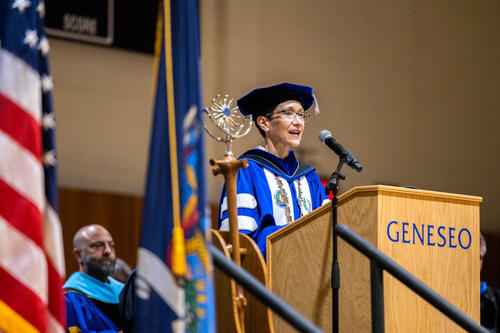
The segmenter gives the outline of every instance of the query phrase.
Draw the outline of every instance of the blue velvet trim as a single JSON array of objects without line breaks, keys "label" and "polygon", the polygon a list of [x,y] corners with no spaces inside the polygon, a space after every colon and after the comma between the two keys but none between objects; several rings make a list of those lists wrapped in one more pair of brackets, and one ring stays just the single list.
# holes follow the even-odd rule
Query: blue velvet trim
[{"label": "blue velvet trim", "polygon": [[240,157],[243,158],[247,154],[253,154],[261,157],[271,162],[282,171],[282,172],[291,177],[296,171],[299,165],[299,163],[296,158],[293,151],[290,149],[288,156],[282,159],[264,150],[256,148],[248,151]]},{"label": "blue velvet trim", "polygon": [[119,294],[124,285],[111,277],[108,277],[109,283],[103,282],[87,274],[79,272],[74,272],[62,287],[68,290],[68,288],[78,290],[89,297],[108,303],[112,303],[116,304],[119,303]]}]

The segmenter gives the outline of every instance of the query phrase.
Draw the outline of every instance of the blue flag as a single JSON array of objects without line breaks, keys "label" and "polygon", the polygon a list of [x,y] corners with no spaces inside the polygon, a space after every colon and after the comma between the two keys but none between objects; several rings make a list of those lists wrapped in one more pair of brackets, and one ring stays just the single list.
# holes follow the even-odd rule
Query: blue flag
[{"label": "blue flag", "polygon": [[138,258],[138,270],[136,284],[135,313],[135,332],[215,332],[215,312],[213,300],[213,267],[206,245],[205,234],[209,224],[206,217],[205,168],[206,163],[204,155],[203,128],[199,111],[201,100],[200,67],[199,9],[197,0],[173,0],[164,2],[164,7],[161,11],[161,31],[157,37],[157,45],[160,50],[156,55],[157,72],[156,95],[142,228]]}]

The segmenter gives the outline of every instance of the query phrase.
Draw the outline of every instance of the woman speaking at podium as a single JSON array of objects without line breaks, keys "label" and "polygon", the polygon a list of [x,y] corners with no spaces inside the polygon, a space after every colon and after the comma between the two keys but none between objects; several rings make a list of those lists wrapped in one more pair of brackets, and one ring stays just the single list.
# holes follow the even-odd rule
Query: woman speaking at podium
[{"label": "woman speaking at podium", "polygon": [[[244,115],[251,115],[264,139],[263,145],[245,152],[239,159],[248,159],[248,169],[239,169],[237,177],[237,191],[238,225],[239,231],[251,237],[257,244],[265,259],[266,253],[266,236],[305,215],[329,201],[317,174],[313,168],[298,161],[291,149],[299,146],[306,124],[310,117],[308,110],[315,101],[311,87],[287,83],[256,89],[236,101],[240,111]],[[221,231],[229,231],[228,209],[225,186],[219,203],[218,226]]]}]

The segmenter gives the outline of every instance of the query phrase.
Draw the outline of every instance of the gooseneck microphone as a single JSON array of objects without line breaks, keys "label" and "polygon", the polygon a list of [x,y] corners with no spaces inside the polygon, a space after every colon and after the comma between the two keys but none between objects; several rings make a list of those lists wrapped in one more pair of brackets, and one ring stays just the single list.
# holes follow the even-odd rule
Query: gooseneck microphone
[{"label": "gooseneck microphone", "polygon": [[321,130],[318,136],[320,141],[325,144],[338,155],[341,157],[345,156],[346,160],[346,164],[359,173],[363,168],[353,155],[348,151],[334,139],[330,131],[326,130]]}]

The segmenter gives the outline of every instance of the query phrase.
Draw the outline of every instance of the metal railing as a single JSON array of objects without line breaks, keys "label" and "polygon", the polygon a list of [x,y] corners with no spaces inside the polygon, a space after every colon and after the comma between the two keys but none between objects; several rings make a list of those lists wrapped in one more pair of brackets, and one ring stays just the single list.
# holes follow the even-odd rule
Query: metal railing
[{"label": "metal railing", "polygon": [[371,244],[345,225],[338,223],[335,227],[335,233],[344,240],[363,254],[370,259],[371,291],[372,313],[372,332],[384,332],[384,308],[383,285],[383,270],[385,270],[452,320],[468,332],[489,332],[488,330],[477,323],[441,296],[427,286]]},{"label": "metal railing", "polygon": [[[385,331],[384,315],[383,272],[385,270],[409,288],[468,332],[488,333],[489,331],[480,325],[423,283],[371,244],[345,225],[337,224],[334,231],[337,235],[370,259],[371,298],[372,308],[372,331],[379,333]],[[209,249],[214,261],[214,265],[224,273],[232,278],[239,284],[300,332],[310,332],[317,333],[322,331],[276,295],[270,291],[259,281],[229,259],[220,251],[210,244]]]}]

